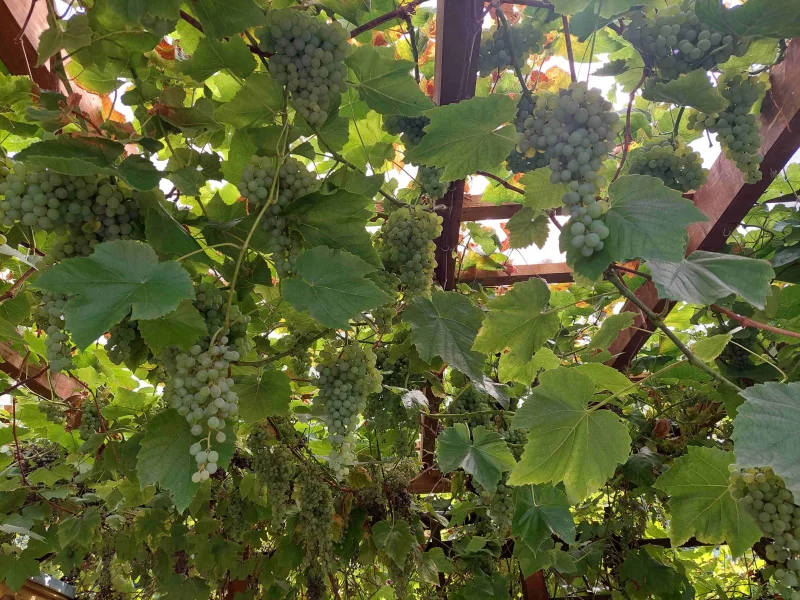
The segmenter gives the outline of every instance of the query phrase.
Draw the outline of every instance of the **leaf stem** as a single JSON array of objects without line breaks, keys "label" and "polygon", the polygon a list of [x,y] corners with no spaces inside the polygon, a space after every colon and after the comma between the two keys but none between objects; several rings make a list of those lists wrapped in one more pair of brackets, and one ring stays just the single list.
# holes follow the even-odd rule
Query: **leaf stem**
[{"label": "leaf stem", "polygon": [[631,128],[631,117],[633,104],[637,93],[646,80],[648,73],[647,69],[645,68],[639,81],[630,93],[626,116],[626,123],[624,137],[623,151],[621,161],[613,179],[612,182],[617,180],[625,164],[632,141]]},{"label": "leaf stem", "polygon": [[573,51],[568,17],[566,15],[562,15],[562,24],[565,37],[566,48],[567,52],[571,79],[572,83],[577,82],[574,57]]},{"label": "leaf stem", "polygon": [[501,7],[496,7],[495,12],[499,19],[503,28],[513,67],[522,89],[522,94],[533,103],[533,98],[522,73],[521,68],[512,39],[511,29],[507,19]]},{"label": "leaf stem", "polygon": [[662,320],[627,287],[613,270],[606,270],[606,279],[619,290],[622,296],[639,308],[649,321],[666,335],[686,357],[689,363],[698,368],[720,382],[738,393],[742,389],[726,378],[694,354]]},{"label": "leaf stem", "polygon": [[680,125],[686,106],[681,106],[678,112],[673,129],[672,135],[673,141],[678,137]]},{"label": "leaf stem", "polygon": [[748,317],[738,314],[728,309],[715,304],[713,304],[708,307],[713,311],[727,316],[738,322],[743,327],[754,328],[769,332],[800,339],[800,333],[773,326],[753,320]]}]

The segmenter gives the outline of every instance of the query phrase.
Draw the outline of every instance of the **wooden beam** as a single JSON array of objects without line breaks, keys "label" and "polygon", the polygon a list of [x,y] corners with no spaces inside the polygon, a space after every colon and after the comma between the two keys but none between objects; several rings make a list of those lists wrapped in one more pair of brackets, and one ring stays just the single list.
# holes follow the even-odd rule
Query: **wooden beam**
[{"label": "wooden beam", "polygon": [[[45,373],[30,380],[25,386],[38,395],[49,399],[58,398],[65,401],[81,393],[83,389],[78,381],[62,373]],[[27,361],[8,344],[0,342],[0,369],[16,381],[21,381],[40,371],[44,365],[31,361]]]},{"label": "wooden beam", "polygon": [[566,263],[544,263],[540,264],[524,265],[515,266],[511,272],[501,271],[486,271],[471,269],[465,270],[459,278],[459,282],[478,282],[485,287],[495,287],[511,285],[514,283],[536,278],[544,279],[547,283],[567,283],[573,280],[571,270]]},{"label": "wooden beam", "polygon": [[[439,107],[474,97],[478,66],[478,56],[482,26],[483,0],[438,0],[436,19],[436,42],[434,92],[434,101]],[[453,289],[455,285],[456,252],[458,245],[464,195],[465,180],[460,180],[450,184],[448,191],[440,203],[443,207],[440,213],[444,220],[442,235],[436,240],[437,280],[445,290]]]},{"label": "wooden beam", "polygon": [[[789,40],[785,60],[774,68],[771,75],[771,88],[763,102],[760,116],[762,143],[760,151],[764,158],[761,166],[762,180],[755,184],[746,184],[736,165],[721,154],[711,169],[706,183],[694,195],[694,203],[708,217],[708,221],[689,226],[689,241],[687,254],[697,250],[720,251],[727,239],[800,147],[800,39]],[[640,314],[632,328],[622,331],[609,350],[615,358],[612,364],[616,368],[624,370],[650,336],[655,327]],[[637,289],[636,294],[656,313],[669,310],[674,304],[658,298],[654,283],[648,282]],[[627,302],[623,310],[638,313],[638,308]]]},{"label": "wooden beam", "polygon": [[502,220],[509,219],[523,208],[523,205],[518,203],[510,203],[494,204],[482,201],[482,197],[478,195],[465,195],[462,207],[461,221],[466,222],[497,219]]}]

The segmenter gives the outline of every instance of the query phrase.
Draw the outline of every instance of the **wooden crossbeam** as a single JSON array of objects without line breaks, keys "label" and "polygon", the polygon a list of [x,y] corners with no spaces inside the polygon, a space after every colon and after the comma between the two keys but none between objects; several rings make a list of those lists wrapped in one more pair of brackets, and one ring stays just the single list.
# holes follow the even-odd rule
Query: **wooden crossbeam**
[{"label": "wooden crossbeam", "polygon": [[548,283],[567,283],[573,280],[572,272],[568,265],[562,261],[558,263],[545,263],[514,266],[511,271],[490,271],[470,269],[465,270],[459,277],[459,282],[478,282],[485,287],[495,287],[511,285],[517,282],[525,281],[534,278],[544,279]]},{"label": "wooden crossbeam", "polygon": [[49,373],[45,372],[33,378],[31,376],[40,372],[43,366],[34,361],[27,360],[22,356],[7,343],[0,343],[0,369],[16,381],[28,380],[25,386],[38,395],[50,399],[59,399],[65,401],[74,396],[81,393],[83,389],[78,381],[62,373]]},{"label": "wooden crossbeam", "polygon": [[465,195],[462,207],[461,221],[466,222],[497,219],[502,220],[509,219],[523,208],[522,204],[516,203],[510,203],[494,204],[483,201],[481,195]]},{"label": "wooden crossbeam", "polygon": [[[773,69],[771,76],[771,87],[762,105],[760,118],[763,142],[760,151],[764,158],[761,166],[762,180],[755,184],[746,184],[741,173],[732,161],[721,155],[711,169],[706,183],[694,195],[694,203],[708,218],[707,222],[693,224],[689,229],[688,253],[698,250],[720,251],[727,239],[800,147],[800,40],[789,41],[785,60]],[[609,350],[615,357],[612,366],[624,370],[653,332],[655,326],[642,316],[634,305],[628,302],[623,309],[638,315],[632,327],[622,331]],[[658,298],[654,283],[648,282],[637,289],[636,295],[658,314],[671,309],[673,304]]]}]

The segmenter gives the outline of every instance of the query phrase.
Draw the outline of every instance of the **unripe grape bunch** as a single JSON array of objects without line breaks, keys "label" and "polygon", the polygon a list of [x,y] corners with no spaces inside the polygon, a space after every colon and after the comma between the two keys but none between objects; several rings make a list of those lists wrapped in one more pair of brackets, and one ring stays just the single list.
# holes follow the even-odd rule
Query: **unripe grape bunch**
[{"label": "unripe grape bunch", "polygon": [[227,420],[232,419],[238,412],[238,396],[233,390],[234,380],[227,375],[231,363],[240,359],[239,353],[228,346],[229,339],[223,334],[211,346],[194,345],[189,352],[178,353],[173,361],[166,361],[169,375],[164,391],[164,400],[188,421],[191,427],[191,434],[201,439],[191,445],[189,452],[196,460],[198,469],[192,476],[192,481],[196,483],[206,480],[217,471],[219,455],[212,442],[223,443],[226,439],[225,428]]},{"label": "unripe grape bunch", "polygon": [[[462,415],[466,415],[463,417],[453,417],[449,419],[450,424],[457,422],[465,422],[472,428],[479,426],[491,427],[493,422],[492,415],[487,412],[492,410],[492,407],[489,395],[470,386],[459,393],[456,398],[449,403],[446,409],[447,414]],[[485,414],[471,414],[473,413],[487,413]]]},{"label": "unripe grape bunch", "polygon": [[209,282],[201,282],[195,286],[195,299],[193,303],[205,320],[210,337],[221,335],[227,336],[229,346],[242,356],[251,350],[251,345],[247,333],[247,327],[251,320],[249,316],[242,314],[241,310],[237,304],[231,304],[228,320],[228,327],[225,327],[225,314],[227,306],[227,294]]},{"label": "unripe grape bunch", "polygon": [[127,317],[119,323],[111,327],[106,348],[108,356],[112,363],[119,365],[123,364],[130,364],[131,359],[140,356],[146,352],[146,344],[138,329],[136,322]]},{"label": "unripe grape bunch", "polygon": [[733,56],[742,56],[747,52],[748,43],[729,34],[717,31],[700,20],[695,12],[695,0],[685,0],[681,3],[668,6],[656,11],[636,11],[632,13],[631,23],[624,30],[623,37],[644,54],[646,60],[650,60],[658,75],[666,79],[676,79],[681,75],[699,69],[708,71],[727,61]]},{"label": "unripe grape bunch", "polygon": [[734,499],[741,500],[746,510],[756,521],[764,536],[774,540],[765,547],[766,559],[778,564],[772,577],[791,591],[790,599],[800,600],[800,507],[796,504],[792,492],[786,488],[784,481],[769,468],[758,469],[750,468],[743,471],[737,469],[732,465],[729,488]]},{"label": "unripe grape bunch", "polygon": [[420,166],[417,176],[417,179],[425,194],[430,198],[434,200],[442,198],[446,193],[450,183],[442,180],[444,169],[440,168],[425,166]]},{"label": "unripe grape bunch", "polygon": [[297,112],[312,126],[324,124],[340,95],[346,88],[347,69],[344,60],[349,47],[347,31],[337,22],[328,24],[297,10],[272,10],[267,13],[268,22],[260,37],[260,49],[273,54],[269,59],[269,73],[276,81],[288,89]]},{"label": "unripe grape bunch", "polygon": [[746,183],[752,184],[761,180],[762,175],[760,167],[763,157],[758,153],[762,140],[756,115],[751,112],[753,107],[766,88],[766,79],[759,76],[750,76],[746,75],[732,75],[719,85],[719,92],[730,102],[725,110],[713,115],[704,114],[693,110],[689,115],[687,125],[689,129],[701,131],[705,129],[715,134],[726,156],[735,163],[740,171],[744,174]]},{"label": "unripe grape bunch", "polygon": [[400,135],[402,142],[407,149],[419,144],[425,134],[424,128],[430,123],[430,118],[423,116],[418,116],[412,117],[400,115],[392,115],[385,118],[383,125],[384,130],[391,135]]},{"label": "unripe grape bunch", "polygon": [[442,232],[442,218],[419,204],[393,209],[379,231],[377,249],[386,270],[398,276],[402,287],[411,295],[426,294],[430,289],[434,270],[437,265],[434,255],[435,251],[435,240]]},{"label": "unripe grape bunch", "polygon": [[355,441],[353,433],[360,421],[359,415],[363,413],[369,396],[381,392],[382,377],[375,367],[376,356],[369,348],[364,349],[358,342],[346,343],[343,347],[328,346],[320,352],[319,363],[316,368],[318,375],[316,382],[319,392],[314,398],[313,403],[323,411],[333,450],[329,458],[329,465],[340,476],[346,475],[354,459]]},{"label": "unripe grape bunch", "polygon": [[701,156],[683,144],[666,140],[656,140],[649,142],[632,152],[629,161],[629,169],[631,174],[654,176],[662,181],[666,186],[681,192],[686,192],[697,189],[706,181],[707,171],[703,168]]},{"label": "unripe grape bunch", "polygon": [[276,439],[267,425],[256,425],[248,437],[247,445],[252,455],[250,465],[260,483],[266,487],[269,501],[274,519],[279,522],[283,520],[287,509],[291,503],[292,487],[298,471],[297,459],[286,444]]},{"label": "unripe grape bunch", "polygon": [[[296,199],[309,193],[317,184],[315,177],[301,162],[288,156],[277,170],[278,178],[275,197],[262,220],[262,227],[268,234],[273,263],[280,278],[291,275],[295,269],[296,260],[302,248],[302,241],[297,233],[290,231],[287,219],[280,214]],[[254,211],[258,211],[269,199],[275,183],[276,169],[274,157],[253,155],[248,166],[244,170],[238,186],[240,194],[246,198]]]},{"label": "unripe grape bunch", "polygon": [[42,303],[33,311],[33,317],[37,327],[45,332],[46,358],[51,372],[55,373],[74,368],[72,357],[73,347],[70,343],[65,323],[65,313],[64,308],[68,300],[67,296],[60,294],[43,292],[42,297]]},{"label": "unripe grape bunch", "polygon": [[[519,100],[517,111],[514,123],[517,131],[517,146],[509,155],[506,160],[509,170],[515,173],[523,173],[547,166],[550,162],[543,153],[536,153],[535,148],[530,150],[530,144],[524,144],[526,130],[525,123],[532,116],[536,106],[536,98],[522,95]],[[526,150],[520,151],[522,147]]]},{"label": "unripe grape bunch", "polygon": [[512,66],[512,46],[521,67],[526,63],[531,54],[541,52],[543,47],[544,35],[530,20],[522,20],[521,22],[510,27],[511,37],[510,44],[504,28],[496,26],[489,30],[483,32],[479,54],[479,68],[481,77],[489,76],[495,70],[504,70]]}]

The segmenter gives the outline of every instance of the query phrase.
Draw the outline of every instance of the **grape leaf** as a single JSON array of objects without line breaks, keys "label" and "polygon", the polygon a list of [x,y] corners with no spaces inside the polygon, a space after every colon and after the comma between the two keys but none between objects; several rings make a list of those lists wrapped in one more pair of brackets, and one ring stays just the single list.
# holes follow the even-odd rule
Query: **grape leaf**
[{"label": "grape leaf", "polygon": [[531,357],[559,330],[560,324],[557,311],[544,311],[550,297],[550,292],[545,281],[538,279],[532,279],[515,284],[507,293],[488,302],[488,314],[473,345],[473,350],[488,354],[502,351],[506,348],[524,359]]},{"label": "grape leaf", "polygon": [[569,189],[563,184],[552,184],[550,180],[550,174],[551,172],[549,168],[540,168],[533,171],[525,173],[518,182],[524,186],[524,199],[523,203],[536,211],[544,211],[562,206],[562,198],[564,194]]},{"label": "grape leaf", "polygon": [[542,370],[551,370],[559,367],[561,363],[560,359],[548,347],[543,347],[536,352],[532,359],[526,361],[524,357],[512,352],[508,352],[500,356],[498,368],[498,377],[501,382],[515,381],[527,386],[531,384]]},{"label": "grape leaf", "polygon": [[733,439],[736,451],[736,465],[742,467],[770,467],[784,480],[787,487],[796,495],[800,495],[800,439],[797,434],[800,429],[800,383],[781,384],[772,382],[755,385],[742,391],[738,394],[745,400],[739,407],[734,423]]},{"label": "grape leaf", "polygon": [[578,249],[572,247],[569,228],[564,228],[560,237],[561,251],[567,253],[567,261],[580,274],[595,281],[612,261],[621,262],[636,258],[667,261],[679,261],[683,259],[688,238],[686,229],[690,223],[707,220],[704,214],[678,192],[667,187],[657,178],[641,175],[622,176],[609,186],[610,207],[603,219],[610,232],[603,250],[585,259]]},{"label": "grape leaf", "polygon": [[624,561],[620,567],[620,573],[623,578],[633,583],[633,588],[627,585],[625,589],[632,589],[632,598],[646,599],[655,597],[664,600],[682,600],[695,597],[694,590],[686,576],[673,568],[651,557],[645,549],[640,548],[629,551]]},{"label": "grape leaf", "polygon": [[770,289],[770,283],[775,275],[770,262],[736,255],[696,251],[683,260],[665,261],[652,259],[647,262],[660,297],[702,305],[709,304],[732,294],[737,294],[758,308],[763,309]]},{"label": "grape leaf", "polygon": [[127,182],[132,188],[142,191],[146,191],[151,190],[157,186],[162,177],[162,172],[157,169],[150,160],[140,155],[132,155],[126,157],[115,169],[117,175]]},{"label": "grape leaf", "polygon": [[[657,6],[661,0],[603,0],[600,5],[599,17],[609,19],[614,16],[627,11],[633,6]],[[588,7],[594,5],[595,0],[553,0],[556,12],[566,15],[574,15],[584,10]]]},{"label": "grape leaf", "polygon": [[8,586],[13,592],[18,592],[30,577],[38,577],[40,574],[40,566],[39,562],[35,557],[23,552],[20,556],[13,553],[4,553],[4,555],[0,555],[0,580]]},{"label": "grape leaf", "polygon": [[412,339],[422,359],[429,363],[437,356],[447,363],[476,380],[482,380],[485,356],[472,350],[472,347],[484,316],[482,310],[473,304],[467,297],[457,293],[433,290],[431,298],[417,297],[410,302],[403,314],[403,320],[412,327]]},{"label": "grape leaf", "polygon": [[343,329],[349,329],[349,319],[354,318],[362,312],[387,303],[392,298],[364,276],[377,270],[356,255],[322,246],[318,246],[300,254],[296,262],[297,276],[286,279],[282,282],[282,292],[285,299],[298,311],[307,310],[315,320],[328,327]]},{"label": "grape leaf", "polygon": [[114,165],[116,161],[124,152],[124,145],[105,138],[82,138],[74,137],[64,134],[51,139],[35,142],[15,155],[15,160],[22,162],[30,161],[59,173],[77,176],[84,176],[102,174],[112,175],[117,173]]},{"label": "grape leaf", "polygon": [[217,119],[238,129],[268,125],[274,122],[283,107],[283,88],[276,83],[266,72],[255,72],[246,79],[242,87],[231,100],[221,106],[215,113]]},{"label": "grape leaf", "polygon": [[[198,439],[190,433],[190,427],[185,418],[172,409],[167,409],[157,415],[147,424],[137,457],[137,468],[141,489],[145,489],[149,485],[159,485],[169,490],[178,511],[182,512],[188,507],[200,486],[192,481],[191,476],[197,469],[197,464],[193,456],[189,455],[189,447]],[[231,433],[224,444],[214,443],[214,448],[220,454],[218,463],[223,469],[227,467],[233,454],[235,436]]]},{"label": "grape leaf", "polygon": [[715,30],[732,34],[736,37],[769,38],[791,38],[800,36],[800,4],[783,0],[749,0],[743,5],[728,9],[718,0],[697,0],[695,9],[699,20]]},{"label": "grape leaf", "polygon": [[377,523],[372,527],[373,538],[377,547],[381,549],[401,568],[405,565],[406,559],[416,541],[409,525],[405,520],[399,519],[392,524],[385,520]]},{"label": "grape leaf", "polygon": [[201,248],[200,244],[190,235],[188,231],[175,220],[159,203],[147,209],[145,224],[145,234],[148,241],[155,250],[165,255],[182,256],[194,253],[190,259],[212,266],[216,264],[203,252],[198,252]]},{"label": "grape leaf", "polygon": [[65,306],[66,325],[76,346],[85,348],[95,341],[112,326],[120,321],[132,310],[131,319],[157,319],[175,310],[183,299],[194,299],[192,283],[188,273],[175,260],[159,263],[153,248],[141,242],[119,240],[99,244],[91,256],[69,259],[51,267],[41,274],[35,283],[37,288],[72,296]]},{"label": "grape leaf", "polygon": [[159,587],[159,593],[170,600],[204,600],[210,597],[211,593],[207,582],[199,577],[187,577],[181,574],[174,573],[161,583]]},{"label": "grape leaf", "polygon": [[40,36],[37,50],[38,56],[35,67],[40,67],[59,51],[65,49],[70,52],[87,47],[92,41],[92,29],[90,28],[88,15],[79,13],[74,15],[66,21],[56,20],[54,16],[47,19],[49,26]]},{"label": "grape leaf", "polygon": [[189,60],[178,63],[181,72],[200,82],[204,81],[219,71],[228,70],[237,77],[245,79],[252,73],[256,65],[254,56],[240,36],[234,36],[226,41],[218,41],[209,37],[203,37]]},{"label": "grape leaf", "polygon": [[691,350],[697,357],[706,362],[712,362],[719,356],[727,345],[732,340],[732,336],[729,332],[728,334],[720,334],[700,339],[691,346]]},{"label": "grape leaf", "polygon": [[138,327],[145,341],[155,354],[169,346],[176,346],[183,350],[189,350],[199,338],[208,336],[208,330],[204,318],[190,300],[184,300],[179,305],[177,309],[158,318],[138,321]]},{"label": "grape leaf", "polygon": [[635,315],[630,312],[624,312],[607,316],[602,322],[600,329],[594,335],[585,350],[605,349],[609,348],[622,330],[628,328],[633,324]]},{"label": "grape leaf", "polygon": [[712,84],[706,71],[698,69],[676,79],[664,83],[653,80],[648,81],[643,90],[643,98],[651,101],[691,107],[701,112],[712,114],[720,112],[728,106],[728,102]]},{"label": "grape leaf", "polygon": [[501,473],[511,470],[515,464],[514,458],[506,443],[498,433],[479,426],[472,431],[472,440],[470,436],[470,430],[466,423],[457,423],[452,427],[447,428],[438,436],[436,453],[439,466],[443,473],[449,473],[460,467],[475,478],[478,483],[489,491],[493,491],[500,480]]},{"label": "grape leaf", "polygon": [[746,513],[742,503],[733,499],[728,488],[729,472],[728,467],[734,460],[733,454],[714,448],[688,446],[688,454],[675,459],[671,468],[657,479],[654,487],[670,495],[669,508],[671,516],[670,525],[670,539],[673,546],[677,547],[693,536],[702,542],[713,543],[727,542],[734,556],[739,556],[761,538],[761,533],[754,520]]},{"label": "grape leaf", "polygon": [[358,81],[353,86],[367,105],[378,113],[391,115],[398,114],[409,116],[421,116],[424,111],[433,107],[433,103],[422,91],[410,74],[414,64],[409,61],[394,59],[394,50],[388,48],[389,54],[385,54],[381,49],[370,46],[361,46],[350,53],[345,62],[355,74]]},{"label": "grape leaf", "polygon": [[510,475],[509,484],[516,485],[564,482],[567,494],[571,501],[581,500],[604,484],[613,474],[618,464],[625,461],[630,451],[630,437],[626,427],[614,413],[606,410],[594,410],[587,408],[596,388],[590,378],[571,369],[562,368],[540,374],[540,385],[533,389],[514,417],[512,426],[529,429],[528,441],[520,461]]},{"label": "grape leaf", "polygon": [[380,267],[381,263],[376,253],[369,233],[365,228],[373,213],[367,208],[373,205],[371,197],[356,194],[343,190],[336,190],[332,194],[314,193],[303,197],[293,202],[284,214],[293,219],[293,224],[300,232],[310,246],[326,246],[330,248],[344,250],[358,257],[373,266]]},{"label": "grape leaf", "polygon": [[516,112],[516,103],[508,96],[498,94],[475,98],[457,103],[434,108],[424,113],[432,120],[425,128],[426,134],[419,145],[407,152],[406,161],[445,169],[442,180],[451,181],[461,179],[480,170],[492,170],[507,157],[515,145],[516,131],[514,125],[506,124],[514,119]]},{"label": "grape leaf", "polygon": [[516,489],[515,506],[511,530],[512,536],[519,538],[532,550],[537,550],[543,541],[550,538],[552,533],[559,536],[562,540],[570,544],[575,541],[576,530],[573,518],[570,511],[570,504],[564,492],[552,486],[546,485],[529,485]]},{"label": "grape leaf", "polygon": [[257,27],[265,23],[265,14],[253,0],[199,0],[191,5],[202,25],[206,36],[216,38],[234,36],[245,30]]},{"label": "grape leaf", "polygon": [[626,376],[618,370],[601,363],[585,363],[572,368],[578,372],[589,377],[594,384],[596,392],[609,391],[613,394],[618,394],[622,396],[636,391],[636,388]]},{"label": "grape leaf", "polygon": [[260,377],[256,376],[239,377],[234,388],[239,398],[239,414],[245,424],[254,424],[272,416],[280,416],[288,413],[291,396],[290,380],[288,375],[282,371],[271,370],[263,372]]},{"label": "grape leaf", "polygon": [[545,244],[549,235],[549,220],[547,216],[543,214],[538,214],[531,208],[526,206],[512,216],[506,224],[510,246],[512,248],[526,248],[534,244],[541,249]]},{"label": "grape leaf", "polygon": [[444,553],[443,549],[439,547],[434,547],[422,553],[422,560],[418,567],[418,574],[422,580],[432,585],[439,585],[439,573],[451,573],[454,568],[453,564]]}]

